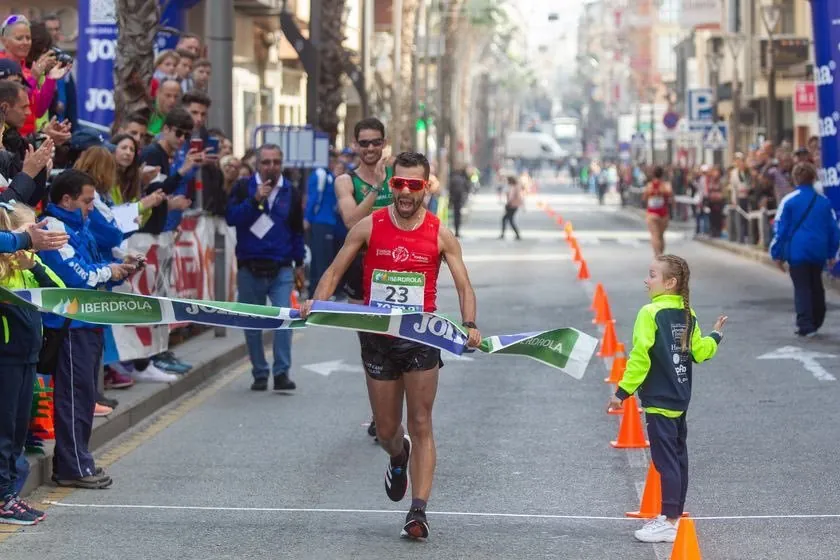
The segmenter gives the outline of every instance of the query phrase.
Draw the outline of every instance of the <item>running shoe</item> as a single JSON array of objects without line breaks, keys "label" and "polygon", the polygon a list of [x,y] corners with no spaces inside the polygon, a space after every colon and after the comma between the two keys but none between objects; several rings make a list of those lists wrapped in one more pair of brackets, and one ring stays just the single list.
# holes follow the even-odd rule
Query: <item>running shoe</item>
[{"label": "running shoe", "polygon": [[369,425],[367,429],[367,434],[372,437],[376,438],[376,427],[375,420],[372,418]]},{"label": "running shoe", "polygon": [[391,500],[395,502],[401,501],[404,497],[406,493],[408,485],[408,468],[411,451],[411,441],[408,435],[404,435],[405,463],[397,466],[392,466],[390,459],[389,459],[385,475],[385,485],[386,493]]},{"label": "running shoe", "polygon": [[417,540],[424,540],[428,537],[430,530],[425,511],[419,508],[412,508],[407,514],[405,524],[401,532],[401,537],[405,537]]},{"label": "running shoe", "polygon": [[33,507],[27,502],[18,496],[14,499],[16,499],[18,503],[22,508],[30,513],[35,517],[38,522],[43,521],[46,517],[46,513]]},{"label": "running shoe", "polygon": [[23,507],[19,502],[16,496],[10,496],[2,503],[0,503],[0,524],[22,525],[24,526],[31,525],[35,525],[38,521],[37,517],[32,513]]}]

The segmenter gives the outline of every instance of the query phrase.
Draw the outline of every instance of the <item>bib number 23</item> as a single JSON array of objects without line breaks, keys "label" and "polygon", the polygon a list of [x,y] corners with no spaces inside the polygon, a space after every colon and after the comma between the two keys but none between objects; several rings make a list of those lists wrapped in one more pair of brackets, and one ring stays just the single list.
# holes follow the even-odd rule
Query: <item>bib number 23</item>
[{"label": "bib number 23", "polygon": [[424,300],[425,276],[419,273],[386,271],[377,269],[372,274],[370,289],[370,306],[386,308],[397,308],[409,311],[422,311]]}]

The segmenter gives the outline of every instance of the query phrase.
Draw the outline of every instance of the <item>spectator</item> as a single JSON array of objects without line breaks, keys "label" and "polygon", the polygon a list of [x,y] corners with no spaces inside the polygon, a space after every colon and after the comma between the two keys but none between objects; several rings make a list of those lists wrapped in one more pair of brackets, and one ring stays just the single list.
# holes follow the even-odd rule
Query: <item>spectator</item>
[{"label": "spectator", "polygon": [[137,144],[133,137],[126,134],[121,134],[112,138],[111,141],[115,147],[114,156],[116,167],[116,183],[110,192],[110,198],[114,205],[137,203],[141,227],[150,218],[152,209],[166,201],[166,196],[160,188],[143,197],[144,188],[160,173],[159,167],[150,167],[142,171],[140,165],[140,155]]},{"label": "spectator", "polygon": [[[44,513],[33,508],[18,496],[18,479],[26,473],[17,471],[18,461],[24,449],[32,404],[34,379],[42,344],[42,329],[41,316],[38,311],[10,303],[0,303],[3,318],[6,343],[0,356],[3,372],[0,376],[0,524],[32,525],[44,519]],[[7,289],[22,289],[36,287],[63,287],[62,283],[54,273],[42,264],[38,257],[26,251],[20,251],[13,254],[0,254],[0,285]],[[0,204],[0,231],[9,232],[35,224],[35,213],[23,204],[11,204],[4,202]]]},{"label": "spectator", "polygon": [[161,83],[166,80],[177,80],[176,68],[180,59],[177,53],[171,50],[167,50],[160,53],[154,61],[154,65],[155,69],[150,84],[150,96],[154,98],[157,96],[158,89]]},{"label": "spectator", "polygon": [[56,80],[63,78],[69,73],[71,65],[58,63],[55,58],[55,54],[49,51],[43,54],[35,61],[31,65],[26,62],[32,46],[31,27],[30,23],[23,15],[11,15],[6,18],[0,27],[0,41],[4,49],[0,54],[0,58],[7,58],[19,64],[25,81],[29,87],[30,104],[32,109],[26,120],[19,128],[21,134],[26,135],[35,132],[35,121],[47,112],[55,94]]},{"label": "spectator", "polygon": [[34,179],[46,168],[52,165],[51,155],[54,147],[52,140],[48,138],[42,143],[38,150],[33,150],[31,146],[29,147],[20,172],[13,173],[14,161],[13,155],[4,149],[2,143],[5,124],[5,115],[0,110],[0,201],[7,202],[12,200],[23,201],[32,200],[36,195],[38,187]]},{"label": "spectator", "polygon": [[[166,116],[159,139],[142,151],[141,162],[148,166],[158,167],[163,180],[152,183],[148,189],[152,191],[160,189],[167,195],[172,195],[179,186],[183,177],[193,169],[201,160],[201,153],[197,151],[189,151],[183,163],[172,173],[170,160],[191,134],[193,123],[193,119],[187,111],[181,108],[175,108]],[[167,218],[167,210],[183,210],[190,207],[191,201],[182,195],[170,197],[167,205],[162,204],[156,207],[141,230],[146,233],[158,234],[163,232]]]},{"label": "spectator", "polygon": [[123,134],[127,134],[133,138],[141,150],[148,144],[148,128],[149,120],[141,113],[135,112],[130,114],[127,118],[123,120],[119,128],[114,133],[114,135]]},{"label": "spectator", "polygon": [[176,46],[176,51],[185,51],[190,52],[193,56],[197,57],[201,56],[201,44],[200,37],[193,33],[189,33],[185,32],[180,35],[179,40]]},{"label": "spectator", "polygon": [[336,210],[337,202],[334,187],[334,181],[340,167],[341,175],[345,166],[338,161],[338,154],[331,153],[328,168],[319,168],[309,175],[306,201],[305,220],[305,226],[309,234],[309,246],[311,250],[311,259],[309,284],[312,291],[317,286],[323,273],[331,263],[336,253],[335,230],[338,220]]},{"label": "spectator", "polygon": [[[113,481],[101,468],[97,468],[93,457],[88,449],[96,400],[96,380],[103,353],[103,333],[101,328],[90,324],[68,319],[51,314],[44,314],[44,325],[59,343],[54,379],[55,435],[56,439],[53,463],[53,480],[60,486],[96,489],[109,487]],[[59,250],[43,252],[41,256],[44,263],[56,272],[67,287],[81,289],[97,289],[111,282],[118,282],[135,270],[135,263],[130,260],[118,262],[100,255],[87,225],[95,197],[95,179],[77,170],[68,170],[59,175],[53,182],[46,212],[47,230],[70,234],[68,244]]]},{"label": "spectator", "polygon": [[469,180],[467,176],[466,168],[462,167],[450,173],[449,188],[449,205],[452,212],[454,232],[456,237],[460,237],[461,217],[463,208],[469,195]]},{"label": "spectator", "polygon": [[176,51],[180,58],[175,70],[176,76],[181,83],[182,91],[185,93],[195,88],[191,76],[193,65],[197,57],[190,52],[185,50]]},{"label": "spectator", "polygon": [[212,66],[209,60],[205,59],[199,59],[195,61],[192,73],[192,89],[206,93],[208,92],[210,78],[212,71]]},{"label": "spectator", "polygon": [[[302,283],[304,271],[303,215],[300,194],[282,176],[283,153],[277,145],[265,144],[257,151],[259,171],[252,179],[241,179],[234,186],[227,210],[227,223],[236,228],[236,256],[238,264],[238,290],[240,302],[265,305],[267,297],[273,306],[288,306],[295,278]],[[297,387],[289,377],[291,362],[291,330],[274,330],[273,390],[291,390]],[[261,332],[257,330],[244,330],[254,378],[251,390],[264,391],[268,386],[269,367],[266,361]]]},{"label": "spectator", "polygon": [[[5,125],[2,137],[2,145],[8,153],[6,167],[7,177],[13,177],[24,170],[24,162],[29,152],[34,146],[35,137],[21,135],[20,128],[25,122],[29,114],[30,100],[23,85],[10,81],[0,81],[0,112],[5,116]],[[29,198],[20,201],[33,206],[37,205],[46,194],[46,172],[42,169],[34,179],[36,188],[31,194]],[[51,120],[45,129],[47,136],[51,138],[58,144],[66,142],[70,135],[65,126]]]},{"label": "spectator", "polygon": [[[52,103],[53,113],[57,115],[59,121],[66,119],[70,121],[73,127],[77,127],[77,108],[76,85],[72,73],[68,73],[65,77],[56,81],[56,93]],[[61,19],[55,14],[47,14],[41,20],[46,27],[52,38],[53,44],[53,50],[65,40],[61,30]]]},{"label": "spectator", "polygon": [[179,82],[175,79],[171,78],[166,78],[161,81],[157,91],[154,111],[149,121],[148,128],[148,132],[154,136],[158,135],[161,131],[165,120],[168,113],[178,105],[181,95],[181,90]]},{"label": "spectator", "polygon": [[784,272],[784,263],[788,263],[789,271],[794,287],[794,300],[796,311],[796,335],[803,337],[814,336],[823,324],[826,312],[825,294],[823,284],[822,275],[827,263],[829,272],[835,267],[840,247],[840,231],[835,213],[829,200],[815,191],[814,184],[817,178],[816,167],[810,163],[798,163],[793,170],[793,180],[797,188],[781,201],[776,216],[774,238],[769,248],[771,256]]}]

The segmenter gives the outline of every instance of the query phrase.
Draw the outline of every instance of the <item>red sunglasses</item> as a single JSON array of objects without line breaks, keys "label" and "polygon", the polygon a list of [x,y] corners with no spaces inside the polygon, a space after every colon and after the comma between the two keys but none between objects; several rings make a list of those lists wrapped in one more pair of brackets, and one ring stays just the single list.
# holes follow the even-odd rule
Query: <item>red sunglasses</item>
[{"label": "red sunglasses", "polygon": [[406,187],[412,191],[419,191],[425,189],[428,183],[425,179],[410,178],[398,177],[394,176],[389,181],[389,185],[392,189],[401,190]]}]

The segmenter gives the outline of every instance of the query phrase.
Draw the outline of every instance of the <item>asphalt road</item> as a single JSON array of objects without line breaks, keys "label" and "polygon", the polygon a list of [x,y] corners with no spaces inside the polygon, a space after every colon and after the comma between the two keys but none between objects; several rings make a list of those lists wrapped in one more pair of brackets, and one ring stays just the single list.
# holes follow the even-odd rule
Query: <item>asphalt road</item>
[{"label": "asphalt road", "polygon": [[[439,461],[429,512],[432,536],[425,544],[398,539],[408,500],[394,505],[383,493],[385,455],[363,431],[370,414],[353,334],[312,328],[298,337],[293,350],[298,389],[293,395],[249,392],[250,374],[244,365],[103,452],[116,483],[107,491],[39,492],[66,505],[50,506],[47,521],[0,541],[0,559],[278,558],[311,559],[484,558],[644,559],[669,557],[671,546],[636,544],[631,533],[641,522],[624,519],[623,512],[637,509],[648,460],[644,452],[611,449],[619,421],[604,413],[608,390],[603,362],[596,357],[580,381],[523,358],[471,356],[472,360],[445,359],[434,416]],[[687,508],[694,515],[704,559],[833,558],[840,543],[840,519],[784,517],[840,514],[832,489],[840,471],[835,452],[840,434],[836,382],[793,359],[756,359],[787,345],[831,355],[838,348],[837,301],[833,296],[827,327],[819,337],[802,342],[793,336],[792,291],[787,278],[779,272],[689,240],[675,228],[668,240],[668,249],[688,258],[692,271],[692,303],[706,331],[722,311],[731,318],[717,359],[697,368],[689,420],[690,484]],[[524,240],[496,240],[502,209],[494,193],[476,196],[464,233],[464,252],[479,299],[479,323],[485,335],[572,325],[595,335],[589,308],[593,282],[602,282],[608,292],[620,339],[629,345],[633,318],[647,298],[642,285],[651,255],[642,220],[609,200],[605,207],[571,186],[545,185],[538,196],[575,224],[593,279],[581,284],[559,229],[534,203],[519,219]],[[457,301],[448,273],[442,274],[440,310],[457,311]],[[830,376],[840,377],[840,358],[814,358]]]}]

